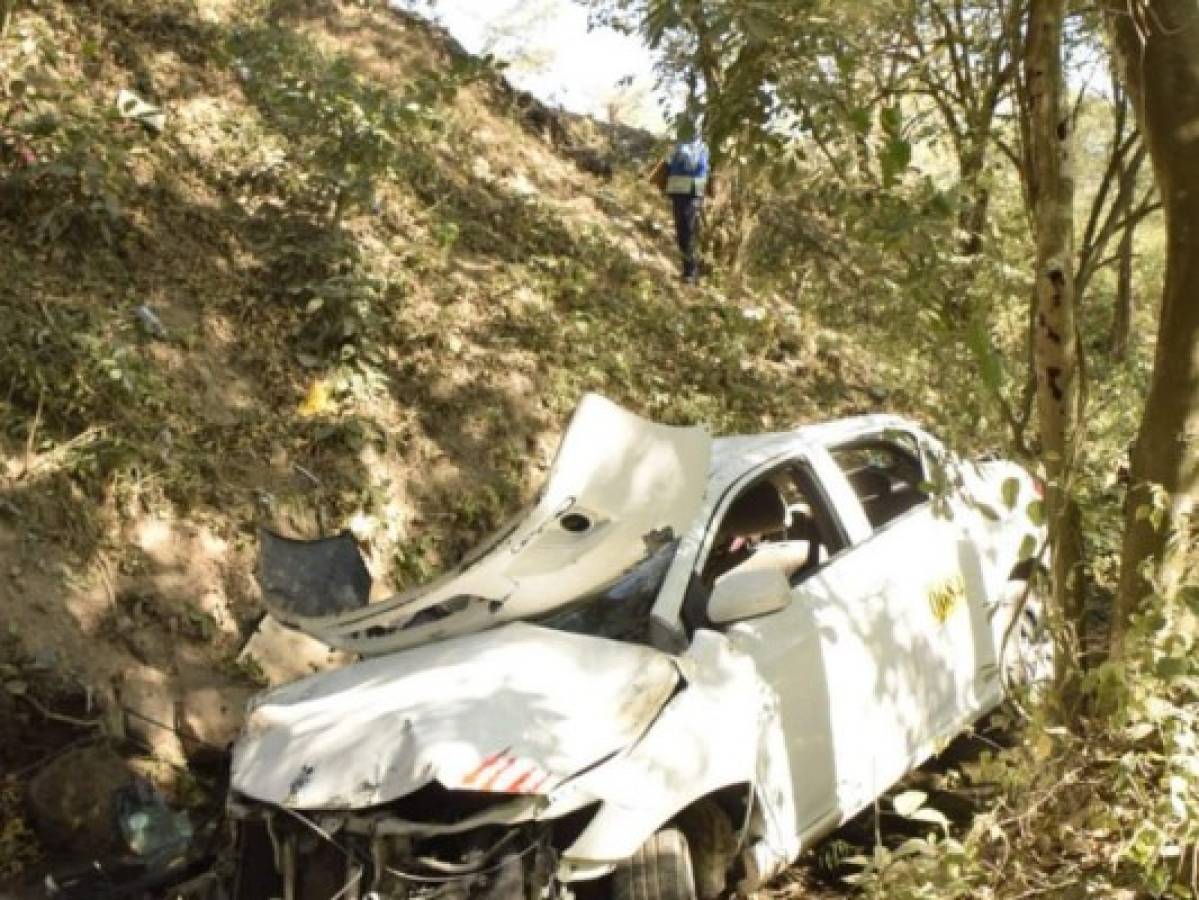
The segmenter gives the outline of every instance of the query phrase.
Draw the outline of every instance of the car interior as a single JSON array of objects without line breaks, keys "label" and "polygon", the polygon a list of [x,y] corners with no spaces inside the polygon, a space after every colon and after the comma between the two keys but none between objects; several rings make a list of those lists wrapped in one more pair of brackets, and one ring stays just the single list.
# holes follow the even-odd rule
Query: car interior
[{"label": "car interior", "polygon": [[813,503],[812,479],[798,466],[791,466],[774,472],[745,489],[728,508],[718,527],[711,550],[701,573],[701,582],[709,588],[723,575],[749,562],[759,548],[769,545],[789,544],[795,552],[789,557],[793,562],[788,573],[791,584],[796,584],[817,568],[843,545],[830,516],[818,513],[823,507]]},{"label": "car interior", "polygon": [[865,513],[872,526],[877,529],[927,501],[929,496],[919,487],[923,481],[923,468],[916,453],[891,442],[875,439],[834,449],[831,454],[842,470],[858,497]]},{"label": "car interior", "polygon": [[688,634],[696,629],[713,627],[707,616],[708,598],[717,579],[741,566],[753,569],[755,551],[769,548],[771,552],[758,557],[760,561],[783,566],[792,585],[800,583],[846,546],[847,541],[818,489],[814,478],[802,463],[797,462],[776,470],[743,489],[727,509],[719,524],[709,553],[697,577],[693,578],[684,598],[681,616]]}]

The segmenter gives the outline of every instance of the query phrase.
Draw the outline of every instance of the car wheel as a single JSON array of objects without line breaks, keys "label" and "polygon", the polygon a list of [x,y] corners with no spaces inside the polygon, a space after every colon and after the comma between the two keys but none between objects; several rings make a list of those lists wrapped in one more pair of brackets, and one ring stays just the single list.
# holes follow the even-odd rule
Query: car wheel
[{"label": "car wheel", "polygon": [[[1004,602],[1006,607],[1018,612],[1019,619],[1011,629],[1004,650],[1004,671],[1006,683],[1011,687],[1023,685],[1036,689],[1049,685],[1054,677],[1054,646],[1052,638],[1044,624],[1044,600],[1034,584],[1031,588],[1026,580],[1012,580],[1006,588]],[[1027,599],[1020,608],[1021,601],[1027,591]]]},{"label": "car wheel", "polygon": [[686,837],[680,829],[671,826],[653,834],[631,858],[620,864],[612,874],[612,900],[698,900],[690,851]]}]

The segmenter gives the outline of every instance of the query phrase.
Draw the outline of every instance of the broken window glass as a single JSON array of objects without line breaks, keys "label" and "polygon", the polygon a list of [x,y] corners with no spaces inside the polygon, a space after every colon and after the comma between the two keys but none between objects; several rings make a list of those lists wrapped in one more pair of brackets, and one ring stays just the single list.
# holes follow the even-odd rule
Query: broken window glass
[{"label": "broken window glass", "polygon": [[650,611],[677,551],[679,543],[677,538],[665,544],[627,571],[606,589],[582,599],[567,609],[547,618],[539,623],[547,627],[568,632],[642,643],[647,642]]}]

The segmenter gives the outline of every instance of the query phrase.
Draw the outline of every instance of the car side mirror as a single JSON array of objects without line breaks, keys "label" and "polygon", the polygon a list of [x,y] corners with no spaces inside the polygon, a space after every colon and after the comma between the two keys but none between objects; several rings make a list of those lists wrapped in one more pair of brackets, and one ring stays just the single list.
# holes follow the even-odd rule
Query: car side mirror
[{"label": "car side mirror", "polygon": [[708,603],[708,619],[715,624],[726,624],[779,611],[789,604],[791,588],[786,574],[779,568],[763,568],[754,570],[742,571],[735,569],[717,579]]}]

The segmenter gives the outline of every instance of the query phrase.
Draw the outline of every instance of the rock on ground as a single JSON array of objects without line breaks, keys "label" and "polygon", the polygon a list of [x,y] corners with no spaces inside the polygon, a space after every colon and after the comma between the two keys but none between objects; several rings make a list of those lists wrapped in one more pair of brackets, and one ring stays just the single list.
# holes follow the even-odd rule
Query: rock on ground
[{"label": "rock on ground", "polygon": [[113,799],[119,788],[134,781],[134,772],[126,761],[105,744],[71,750],[45,766],[30,782],[28,797],[34,824],[42,841],[47,845],[80,855],[97,856],[117,848],[119,841],[116,831]]}]

